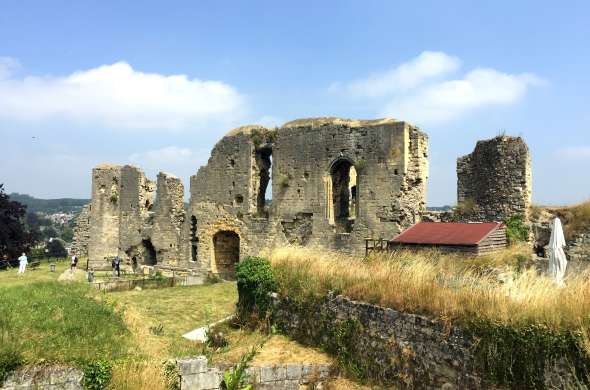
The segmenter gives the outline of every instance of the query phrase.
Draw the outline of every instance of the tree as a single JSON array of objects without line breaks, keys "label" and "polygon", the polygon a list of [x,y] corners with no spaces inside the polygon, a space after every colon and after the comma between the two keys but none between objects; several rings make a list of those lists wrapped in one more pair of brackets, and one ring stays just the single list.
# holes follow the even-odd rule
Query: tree
[{"label": "tree", "polygon": [[68,253],[62,240],[55,238],[49,240],[46,247],[47,249],[47,255],[50,257],[55,257],[60,258],[67,257]]},{"label": "tree", "polygon": [[24,219],[27,207],[18,202],[10,200],[10,198],[4,191],[3,184],[0,184],[0,257],[7,256],[12,258],[23,251],[28,251],[35,239],[25,228]]},{"label": "tree", "polygon": [[72,242],[74,235],[73,229],[71,227],[67,226],[65,226],[61,234],[61,239],[66,242]]}]

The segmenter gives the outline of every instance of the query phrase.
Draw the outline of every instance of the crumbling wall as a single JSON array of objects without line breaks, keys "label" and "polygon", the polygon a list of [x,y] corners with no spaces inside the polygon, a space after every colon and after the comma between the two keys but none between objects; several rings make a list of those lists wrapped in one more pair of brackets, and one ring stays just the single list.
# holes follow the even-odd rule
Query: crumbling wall
[{"label": "crumbling wall", "polygon": [[[335,118],[301,119],[288,123],[278,130],[274,149],[273,182],[273,211],[279,220],[292,221],[302,214],[312,215],[312,234],[309,245],[360,253],[364,247],[364,237],[392,237],[416,221],[415,217],[425,206],[425,194],[427,175],[427,136],[418,129],[404,122],[390,119],[370,121],[347,120]],[[342,198],[333,194],[343,189],[336,188],[341,180],[335,180],[334,175],[342,175],[341,166],[352,167],[349,180],[356,182],[354,192],[349,194],[350,202],[347,221],[338,221],[340,210],[334,205]]]},{"label": "crumbling wall", "polygon": [[465,219],[477,221],[502,221],[516,215],[522,216],[527,220],[531,199],[532,190],[531,161],[528,147],[521,137],[500,136],[489,140],[478,141],[473,153],[462,157],[457,160],[457,175],[458,179],[457,194],[459,210]]},{"label": "crumbling wall", "polygon": [[90,239],[90,220],[91,206],[92,205],[88,204],[83,207],[78,215],[77,214],[73,231],[72,253],[79,257],[88,257],[88,247]]},{"label": "crumbling wall", "polygon": [[172,175],[166,173],[160,172],[157,179],[157,195],[151,235],[151,240],[153,245],[156,250],[157,262],[173,265],[179,265],[186,262],[183,229],[185,229],[184,187],[180,179]]},{"label": "crumbling wall", "polygon": [[101,164],[93,169],[92,176],[92,197],[90,211],[90,240],[88,245],[89,267],[93,268],[97,267],[101,267],[105,265],[105,258],[118,255],[119,251],[120,205],[119,197],[121,174],[121,166],[109,164]]},{"label": "crumbling wall", "polygon": [[[231,131],[216,144],[207,163],[191,179],[189,212],[184,211],[182,183],[177,178],[163,173],[158,176],[157,200],[154,205],[154,184],[137,168],[129,166],[102,165],[93,170],[93,185],[89,253],[92,263],[106,265],[105,258],[119,255],[128,265],[168,265],[196,269],[205,272],[217,272],[216,253],[224,253],[224,249],[215,247],[216,236],[222,231],[237,235],[240,244],[232,241],[232,248],[239,247],[239,257],[259,254],[262,250],[276,246],[299,245],[364,253],[364,238],[371,237],[390,238],[417,221],[425,206],[426,179],[428,175],[426,135],[410,124],[390,119],[367,121],[332,118],[314,118],[289,122],[281,128],[270,130],[260,126],[246,126]],[[265,191],[272,179],[272,205],[266,200]]]}]

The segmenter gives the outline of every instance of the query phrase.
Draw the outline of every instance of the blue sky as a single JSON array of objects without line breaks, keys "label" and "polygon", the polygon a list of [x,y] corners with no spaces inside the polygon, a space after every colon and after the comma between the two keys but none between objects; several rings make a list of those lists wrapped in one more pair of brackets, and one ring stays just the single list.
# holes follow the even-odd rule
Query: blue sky
[{"label": "blue sky", "polygon": [[204,164],[214,143],[234,126],[256,122],[274,126],[299,117],[326,116],[369,118],[390,116],[412,122],[428,133],[430,138],[429,205],[454,204],[456,196],[455,158],[472,151],[476,141],[504,133],[524,136],[533,155],[533,202],[545,204],[566,204],[590,198],[590,2],[458,1],[406,2],[382,1],[209,1],[124,2],[102,1],[0,1],[0,137],[2,144],[0,180],[9,192],[23,192],[42,197],[89,197],[92,166],[104,161],[137,164],[153,178],[159,169],[178,174],[188,187],[188,177]]}]

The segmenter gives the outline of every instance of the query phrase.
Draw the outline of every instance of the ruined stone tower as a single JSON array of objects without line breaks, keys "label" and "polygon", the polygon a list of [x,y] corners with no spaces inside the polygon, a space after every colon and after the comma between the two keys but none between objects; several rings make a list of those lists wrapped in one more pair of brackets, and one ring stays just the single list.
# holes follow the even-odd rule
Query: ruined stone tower
[{"label": "ruined stone tower", "polygon": [[459,206],[463,208],[464,218],[476,221],[504,221],[515,215],[527,218],[531,200],[532,190],[531,161],[528,147],[521,137],[500,136],[489,140],[478,141],[474,150],[471,154],[461,157],[457,161],[457,175],[458,179],[457,198]]}]

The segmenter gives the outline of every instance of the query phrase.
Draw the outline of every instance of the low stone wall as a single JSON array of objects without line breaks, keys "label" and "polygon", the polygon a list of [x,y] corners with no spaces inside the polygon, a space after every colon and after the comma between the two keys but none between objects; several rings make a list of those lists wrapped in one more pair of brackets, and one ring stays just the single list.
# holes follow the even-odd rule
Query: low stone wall
[{"label": "low stone wall", "polygon": [[[254,384],[256,389],[269,390],[298,390],[300,385],[320,382],[329,378],[331,373],[330,365],[294,364],[277,364],[275,365],[249,367],[246,372],[250,383]],[[180,359],[176,361],[180,376],[181,390],[220,390],[225,370],[231,369],[231,365],[221,365],[209,366],[205,355],[200,357]]]},{"label": "low stone wall", "polygon": [[73,390],[82,389],[83,372],[81,370],[69,367],[27,367],[19,370],[9,375],[2,385],[0,383],[0,390],[24,390],[28,389],[43,390],[47,389],[56,390]]},{"label": "low stone wall", "polygon": [[[461,328],[421,316],[352,300],[342,296],[330,295],[326,298],[304,307],[288,298],[275,298],[273,316],[275,323],[282,332],[305,344],[319,346],[345,359],[354,372],[360,373],[381,383],[398,385],[404,388],[449,389],[478,389],[499,387],[487,381],[477,369],[475,354],[476,339]],[[545,382],[550,389],[558,382],[557,388],[565,388],[574,382],[558,363],[545,369]]]},{"label": "low stone wall", "polygon": [[590,261],[590,232],[586,232],[578,235],[574,237],[571,241],[568,241],[568,245],[566,249],[566,252],[570,261]]}]

